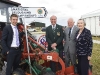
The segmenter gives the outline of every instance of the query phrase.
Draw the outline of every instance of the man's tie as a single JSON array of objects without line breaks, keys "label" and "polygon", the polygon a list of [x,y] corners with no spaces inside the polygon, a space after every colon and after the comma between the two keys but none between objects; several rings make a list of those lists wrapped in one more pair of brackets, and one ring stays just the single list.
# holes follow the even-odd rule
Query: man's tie
[{"label": "man's tie", "polygon": [[70,39],[71,31],[71,27],[69,30],[69,37]]},{"label": "man's tie", "polygon": [[18,31],[17,27],[13,27],[15,28],[15,32],[16,40],[16,45],[19,46],[19,38]]},{"label": "man's tie", "polygon": [[52,30],[53,28],[53,32],[55,32],[55,26],[53,26]]}]

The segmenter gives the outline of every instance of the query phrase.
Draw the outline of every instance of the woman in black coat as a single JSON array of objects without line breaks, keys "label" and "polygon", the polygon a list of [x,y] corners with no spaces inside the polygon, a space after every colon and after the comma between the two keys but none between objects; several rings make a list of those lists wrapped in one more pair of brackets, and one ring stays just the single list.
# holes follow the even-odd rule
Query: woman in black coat
[{"label": "woman in black coat", "polygon": [[76,50],[78,61],[78,67],[79,75],[88,75],[89,61],[91,59],[92,49],[93,44],[92,40],[92,36],[90,30],[89,31],[86,27],[85,29],[85,25],[86,25],[83,19],[79,19],[77,23],[79,30],[76,35],[76,42],[77,40],[76,45]]}]

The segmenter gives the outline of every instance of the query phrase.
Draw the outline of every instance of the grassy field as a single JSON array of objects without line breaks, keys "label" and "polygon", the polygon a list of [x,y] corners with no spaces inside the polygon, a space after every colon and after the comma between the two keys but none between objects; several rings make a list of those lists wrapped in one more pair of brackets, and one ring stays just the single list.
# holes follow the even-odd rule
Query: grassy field
[{"label": "grassy field", "polygon": [[100,44],[94,44],[93,48],[92,57],[91,64],[92,62],[93,68],[93,74],[91,75],[100,75]]},{"label": "grassy field", "polygon": [[92,37],[94,41],[95,40],[99,40],[100,42],[100,37]]}]

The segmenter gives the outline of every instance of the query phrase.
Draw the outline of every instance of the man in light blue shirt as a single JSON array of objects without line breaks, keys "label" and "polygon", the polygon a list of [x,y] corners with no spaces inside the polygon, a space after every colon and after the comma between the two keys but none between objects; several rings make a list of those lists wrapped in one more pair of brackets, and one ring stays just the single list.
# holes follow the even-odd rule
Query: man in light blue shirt
[{"label": "man in light blue shirt", "polygon": [[6,55],[7,57],[7,62],[6,75],[13,75],[11,74],[12,72],[12,68],[14,70],[18,68],[19,66],[19,65],[21,58],[21,44],[22,46],[21,41],[21,36],[25,33],[21,32],[23,33],[19,33],[19,31],[17,27],[18,17],[16,14],[12,14],[10,18],[11,24],[10,25],[6,25],[3,30],[1,43],[2,45],[3,50],[2,51],[3,55]]}]

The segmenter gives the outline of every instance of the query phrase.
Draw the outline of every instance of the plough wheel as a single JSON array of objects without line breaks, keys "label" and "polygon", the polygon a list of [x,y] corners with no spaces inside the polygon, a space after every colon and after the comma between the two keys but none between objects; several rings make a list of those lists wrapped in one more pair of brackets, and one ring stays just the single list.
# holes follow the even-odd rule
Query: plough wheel
[{"label": "plough wheel", "polygon": [[40,75],[57,75],[51,71],[47,71],[49,72],[46,72]]},{"label": "plough wheel", "polygon": [[22,69],[20,68],[16,69],[12,74],[13,75],[26,75]]}]

